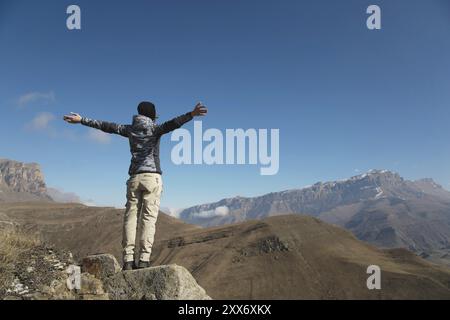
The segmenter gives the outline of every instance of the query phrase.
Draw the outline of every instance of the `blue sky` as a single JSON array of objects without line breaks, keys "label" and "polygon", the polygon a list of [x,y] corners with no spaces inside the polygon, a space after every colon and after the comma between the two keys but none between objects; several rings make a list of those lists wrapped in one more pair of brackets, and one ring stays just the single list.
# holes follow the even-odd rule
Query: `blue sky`
[{"label": "blue sky", "polygon": [[[175,144],[168,135],[161,140],[161,156],[165,188],[161,205],[179,208],[237,195],[250,196],[308,185],[315,182],[345,178],[373,168],[391,169],[410,179],[432,177],[446,188],[450,188],[450,4],[447,0],[347,1],[196,1],[42,1],[0,0],[0,157],[41,163],[48,185],[74,192],[101,205],[123,206],[125,202],[125,185],[130,156],[126,139],[115,136],[106,138],[82,126],[70,126],[62,121],[62,115],[71,111],[93,118],[129,124],[138,104],[142,99],[156,102],[161,121],[188,112],[199,99],[209,107],[209,114],[203,123],[203,128],[280,128],[280,170],[276,176],[259,176],[259,166],[218,166],[194,165],[175,166],[170,160],[170,151]],[[382,30],[372,32],[366,28],[366,7],[375,3],[382,8]],[[80,5],[82,12],[82,31],[69,31],[66,27],[66,7],[71,4]],[[192,131],[193,123],[184,126]]]}]

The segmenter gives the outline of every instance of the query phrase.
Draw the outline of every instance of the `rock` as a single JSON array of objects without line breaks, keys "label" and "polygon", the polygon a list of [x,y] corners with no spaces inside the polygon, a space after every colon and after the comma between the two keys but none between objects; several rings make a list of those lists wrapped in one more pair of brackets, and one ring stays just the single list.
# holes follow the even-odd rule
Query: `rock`
[{"label": "rock", "polygon": [[166,265],[117,273],[113,276],[105,280],[105,289],[109,294],[110,299],[119,300],[207,300],[211,299],[206,293],[204,289],[199,286],[188,270],[181,266],[174,264],[170,265]]},{"label": "rock", "polygon": [[37,293],[33,293],[27,294],[23,296],[23,300],[49,300],[49,296],[40,292],[35,292]]},{"label": "rock", "polygon": [[0,159],[0,187],[5,188],[11,191],[23,193],[29,193],[31,194],[47,200],[52,200],[47,194],[47,192],[45,181],[39,165],[35,163],[30,163],[28,164],[6,159]]},{"label": "rock", "polygon": [[121,267],[113,255],[109,254],[99,254],[97,255],[93,255],[85,257],[82,262],[82,272],[84,273],[86,272],[93,275],[99,279],[102,280],[114,275],[121,271]]},{"label": "rock", "polygon": [[23,300],[23,298],[16,296],[7,296],[2,299],[4,300]]},{"label": "rock", "polygon": [[210,298],[187,270],[183,267],[176,265],[159,266],[150,268],[121,272],[121,268],[114,256],[109,254],[100,254],[86,257],[82,262],[82,269],[81,290],[79,293],[83,299],[105,299],[126,300],[130,299],[135,300],[154,300],[197,299],[201,300]]},{"label": "rock", "polygon": [[86,300],[108,300],[109,298],[108,294],[104,290],[102,281],[98,279],[92,275],[84,272],[81,276],[81,288],[78,292],[81,299]]},{"label": "rock", "polygon": [[[88,256],[82,260],[82,274],[77,266],[71,265],[77,268],[77,272],[69,272],[63,271],[56,267],[54,263],[58,255],[52,253],[48,250],[35,250],[34,255],[42,255],[38,260],[36,256],[33,261],[39,261],[43,262],[31,270],[29,265],[19,269],[22,278],[15,277],[3,298],[8,299],[37,300],[137,300],[202,300],[211,299],[199,285],[189,272],[183,267],[174,264],[122,272],[117,260],[111,254],[103,254]],[[72,287],[68,286],[72,281],[79,284]],[[49,274],[48,268],[52,269]]]},{"label": "rock", "polygon": [[53,280],[50,286],[50,287],[45,288],[46,290],[42,293],[48,296],[48,299],[53,300],[73,300],[77,299],[77,296],[71,291],[67,289],[66,282],[62,280]]}]

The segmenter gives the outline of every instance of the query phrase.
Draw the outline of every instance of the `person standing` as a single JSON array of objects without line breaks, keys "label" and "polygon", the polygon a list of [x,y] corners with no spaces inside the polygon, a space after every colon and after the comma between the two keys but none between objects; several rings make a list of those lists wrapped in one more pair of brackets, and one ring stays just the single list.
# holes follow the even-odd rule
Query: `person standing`
[{"label": "person standing", "polygon": [[[123,227],[123,270],[146,268],[150,266],[150,257],[154,239],[156,222],[158,215],[161,195],[163,188],[162,176],[159,154],[160,137],[180,127],[197,116],[206,116],[207,108],[201,103],[197,103],[193,110],[161,124],[156,124],[156,109],[153,103],[145,101],[138,105],[138,114],[133,117],[132,124],[125,125],[90,119],[75,113],[63,116],[65,121],[72,124],[80,124],[114,134],[120,135],[129,139],[131,162],[128,173],[130,177],[127,182],[127,201]],[[135,265],[135,243],[139,215],[140,217],[141,229],[139,263]]]}]

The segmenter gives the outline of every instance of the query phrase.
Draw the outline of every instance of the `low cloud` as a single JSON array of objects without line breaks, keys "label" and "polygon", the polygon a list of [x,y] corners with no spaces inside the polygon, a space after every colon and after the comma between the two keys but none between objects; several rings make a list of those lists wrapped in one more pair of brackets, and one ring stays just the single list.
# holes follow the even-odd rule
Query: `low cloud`
[{"label": "low cloud", "polygon": [[110,135],[106,133],[99,130],[93,129],[91,128],[88,133],[88,139],[94,142],[102,144],[106,144],[110,143],[111,139]]},{"label": "low cloud", "polygon": [[161,207],[160,210],[161,211],[173,217],[178,218],[180,217],[180,213],[184,210],[183,208],[179,208],[165,207]]},{"label": "low cloud", "polygon": [[24,107],[30,104],[38,102],[47,104],[50,103],[55,102],[56,99],[53,91],[51,91],[47,93],[37,92],[30,92],[23,95],[19,97],[17,101],[17,105],[20,107]]},{"label": "low cloud", "polygon": [[215,210],[210,210],[202,211],[195,213],[191,214],[192,217],[199,218],[209,218],[221,216],[225,216],[229,214],[229,208],[226,206],[221,206],[214,209]]},{"label": "low cloud", "polygon": [[50,128],[50,124],[55,118],[55,116],[51,113],[45,112],[41,112],[43,113],[40,113],[31,120],[26,126],[28,129],[40,131],[44,130],[48,130]]},{"label": "low cloud", "polygon": [[47,187],[47,193],[55,202],[62,203],[78,203],[93,207],[99,206],[94,200],[90,199],[83,199],[75,193],[73,192],[68,192],[63,189],[64,188],[56,187]]},{"label": "low cloud", "polygon": [[82,203],[80,197],[76,194],[72,192],[66,192],[64,189],[55,187],[48,187],[47,190],[47,194],[55,201],[61,203]]},{"label": "low cloud", "polygon": [[[84,205],[91,207],[97,207],[99,206],[95,201],[91,199],[86,199],[88,200],[83,200],[80,202]],[[123,208],[119,208],[117,209],[121,209]]]}]

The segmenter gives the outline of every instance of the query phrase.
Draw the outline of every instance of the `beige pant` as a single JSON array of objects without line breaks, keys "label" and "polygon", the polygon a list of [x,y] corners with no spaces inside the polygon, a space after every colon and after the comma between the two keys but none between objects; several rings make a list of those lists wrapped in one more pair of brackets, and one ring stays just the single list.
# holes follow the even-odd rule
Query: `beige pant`
[{"label": "beige pant", "polygon": [[127,182],[127,201],[126,210],[124,218],[123,243],[123,248],[124,262],[134,261],[134,254],[139,212],[140,211],[141,234],[140,241],[140,261],[149,261],[155,234],[155,226],[158,214],[160,203],[160,198],[162,191],[162,179],[160,174],[152,173],[142,173],[131,176]]}]

